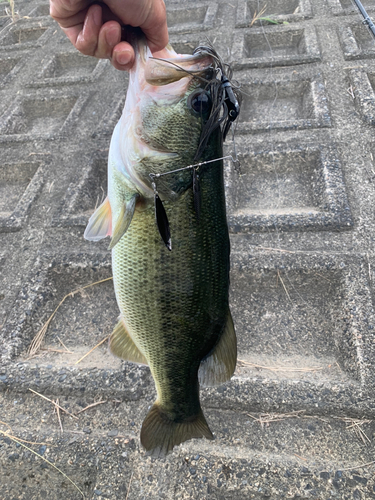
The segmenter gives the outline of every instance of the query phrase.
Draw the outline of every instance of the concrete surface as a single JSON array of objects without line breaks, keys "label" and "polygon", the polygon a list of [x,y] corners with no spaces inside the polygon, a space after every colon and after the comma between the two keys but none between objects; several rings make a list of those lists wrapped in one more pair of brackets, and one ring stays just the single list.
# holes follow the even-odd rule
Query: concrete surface
[{"label": "concrete surface", "polygon": [[[216,440],[196,440],[183,444],[165,459],[147,458],[139,444],[139,429],[155,394],[148,368],[131,365],[110,356],[105,342],[77,365],[77,361],[111,332],[118,314],[111,280],[85,289],[81,287],[112,276],[107,241],[92,245],[82,239],[86,220],[106,192],[106,158],[111,134],[124,102],[128,75],[115,71],[108,62],[83,57],[76,52],[51,18],[46,1],[15,2],[20,19],[0,18],[0,364],[0,499],[82,499],[72,480],[88,499],[303,499],[375,499],[374,435],[375,431],[375,318],[374,314],[375,224],[375,42],[349,0],[308,0],[167,2],[171,39],[178,52],[189,52],[208,36],[225,59],[232,61],[245,95],[235,141],[241,158],[240,172],[228,161],[225,176],[232,247],[231,305],[238,336],[239,362],[233,381],[221,387],[201,391],[203,408]],[[66,298],[49,325],[41,351],[31,358],[26,354],[33,338],[66,294],[80,290]],[[263,17],[272,17],[278,24],[250,20],[268,3]],[[56,410],[54,405],[29,389],[59,403],[69,414]],[[371,16],[375,12],[373,0],[363,2]],[[25,440],[26,449],[8,435]],[[234,150],[229,140],[225,152]]]}]

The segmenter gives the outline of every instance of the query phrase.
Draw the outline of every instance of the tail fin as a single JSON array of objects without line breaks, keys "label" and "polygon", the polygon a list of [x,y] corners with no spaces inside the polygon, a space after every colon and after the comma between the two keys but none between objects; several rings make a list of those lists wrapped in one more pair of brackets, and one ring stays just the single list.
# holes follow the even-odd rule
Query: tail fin
[{"label": "tail fin", "polygon": [[206,437],[208,439],[213,440],[213,435],[209,428],[201,409],[197,415],[182,422],[174,422],[165,414],[156,402],[147,415],[143,423],[141,431],[141,443],[149,454],[156,457],[164,457],[176,446],[189,439]]}]

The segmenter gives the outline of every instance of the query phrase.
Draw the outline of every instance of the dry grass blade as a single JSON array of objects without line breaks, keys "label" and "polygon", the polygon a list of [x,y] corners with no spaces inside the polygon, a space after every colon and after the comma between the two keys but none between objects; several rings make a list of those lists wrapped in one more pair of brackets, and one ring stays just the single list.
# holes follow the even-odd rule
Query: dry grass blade
[{"label": "dry grass blade", "polygon": [[107,400],[103,401],[99,401],[91,404],[76,413],[77,415],[89,409],[98,405],[103,404],[107,402]]},{"label": "dry grass blade", "polygon": [[35,336],[30,345],[28,351],[28,356],[30,357],[35,355],[39,350],[43,342],[45,335],[52,320],[58,310],[64,302],[68,297],[73,297],[77,293],[88,288],[96,285],[114,279],[111,277],[87,285],[77,289],[65,295],[49,318]]},{"label": "dry grass blade", "polygon": [[302,367],[280,366],[266,366],[253,363],[238,359],[239,365],[240,366],[247,366],[264,369],[276,372],[282,371],[283,372],[287,371],[288,372],[313,372],[321,370],[323,370],[323,367]]},{"label": "dry grass blade", "polygon": [[74,364],[76,364],[80,363],[82,360],[97,348],[101,345],[108,339],[110,335],[108,335],[103,339],[95,346],[82,357]]},{"label": "dry grass blade", "polygon": [[56,409],[57,408],[58,408],[69,415],[70,416],[78,420],[78,417],[72,414],[68,411],[52,400],[41,394],[37,392],[30,388],[29,387],[29,391],[30,391],[42,398],[48,401],[54,405]]},{"label": "dry grass blade", "polygon": [[259,13],[258,15],[256,11],[254,11],[254,14],[249,26],[250,27],[252,27],[257,20],[262,17],[266,10],[267,5],[263,5],[265,6],[259,11]]},{"label": "dry grass blade", "polygon": [[84,493],[81,490],[67,475],[52,463],[49,461],[44,457],[33,450],[24,444],[23,443],[20,439],[10,435],[0,430],[1,435],[2,434],[26,449],[41,459],[56,470],[66,478],[79,492],[82,496],[84,499],[85,497]]}]

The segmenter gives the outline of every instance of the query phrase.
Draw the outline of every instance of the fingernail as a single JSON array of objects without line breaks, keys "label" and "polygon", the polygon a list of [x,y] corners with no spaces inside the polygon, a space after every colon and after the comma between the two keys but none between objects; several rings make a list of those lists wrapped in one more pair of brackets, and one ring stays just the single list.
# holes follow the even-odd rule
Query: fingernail
[{"label": "fingernail", "polygon": [[102,13],[101,8],[95,8],[93,14],[93,20],[95,25],[97,26],[101,26],[102,24]]},{"label": "fingernail", "polygon": [[116,58],[117,62],[121,65],[126,65],[130,63],[132,55],[131,54],[129,51],[124,51],[116,53]]},{"label": "fingernail", "polygon": [[119,41],[118,29],[117,28],[114,28],[106,30],[105,34],[105,38],[107,43],[110,47],[114,47]]}]

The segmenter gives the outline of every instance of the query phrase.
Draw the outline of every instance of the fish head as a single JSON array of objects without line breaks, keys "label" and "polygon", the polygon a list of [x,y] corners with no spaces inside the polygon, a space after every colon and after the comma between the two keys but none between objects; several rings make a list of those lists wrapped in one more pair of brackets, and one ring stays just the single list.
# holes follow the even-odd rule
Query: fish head
[{"label": "fish head", "polygon": [[[212,47],[198,47],[192,55],[179,55],[169,46],[153,57],[144,40],[139,40],[136,47],[136,62],[130,73],[128,91],[122,121],[122,156],[128,168],[128,172],[137,185],[150,188],[149,173],[160,174],[183,168],[200,160],[212,134],[216,129],[215,138],[220,142],[220,124],[223,118],[222,107],[224,99],[222,87],[223,65],[219,57]],[[174,178],[170,187],[173,192],[181,192],[191,180],[191,175],[181,174]]]}]

